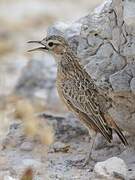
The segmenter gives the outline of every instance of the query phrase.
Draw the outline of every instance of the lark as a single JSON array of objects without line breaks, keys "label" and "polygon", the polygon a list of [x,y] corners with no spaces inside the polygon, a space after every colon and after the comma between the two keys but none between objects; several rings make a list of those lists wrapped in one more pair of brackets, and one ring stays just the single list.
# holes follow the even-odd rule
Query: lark
[{"label": "lark", "polygon": [[57,66],[57,79],[56,81],[58,93],[60,97],[69,110],[74,113],[79,120],[85,125],[88,130],[91,137],[90,149],[87,157],[84,162],[84,166],[88,164],[91,158],[92,151],[95,140],[97,133],[101,133],[108,142],[111,142],[113,138],[113,130],[115,131],[122,142],[125,146],[129,144],[127,141],[121,130],[114,120],[108,115],[107,110],[108,105],[109,101],[107,97],[101,93],[93,80],[82,65],[80,60],[77,56],[73,51],[67,41],[61,36],[52,35],[47,37],[40,41],[29,41],[29,43],[36,43],[42,45],[39,47],[28,51],[34,51],[39,50],[53,54],[55,58]]}]

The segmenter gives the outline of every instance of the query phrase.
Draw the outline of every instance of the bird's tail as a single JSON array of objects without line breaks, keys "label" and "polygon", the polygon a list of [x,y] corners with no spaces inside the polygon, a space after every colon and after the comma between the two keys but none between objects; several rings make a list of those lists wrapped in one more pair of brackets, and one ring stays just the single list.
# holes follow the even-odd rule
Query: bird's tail
[{"label": "bird's tail", "polygon": [[125,146],[128,146],[129,145],[127,141],[127,140],[122,132],[122,131],[116,123],[110,116],[104,115],[104,116],[108,123],[111,127],[117,134],[120,139]]},{"label": "bird's tail", "polygon": [[112,118],[112,117],[106,114],[104,114],[104,116],[106,120],[109,125],[116,133],[120,139],[122,143],[126,146],[128,146],[129,145],[126,138],[122,132],[122,131],[116,123]]},{"label": "bird's tail", "polygon": [[79,112],[79,117],[81,121],[85,124],[88,129],[88,130],[92,129],[96,132],[100,132],[105,138],[107,141],[111,143],[112,137],[112,129],[113,128],[109,127],[105,122],[103,127],[101,126],[98,127],[96,123],[97,122],[92,119],[93,118],[95,117],[90,117],[86,114],[82,112]]},{"label": "bird's tail", "polygon": [[116,123],[114,130],[117,134],[120,139],[125,146],[128,146],[129,145],[126,138],[125,137],[121,130]]}]

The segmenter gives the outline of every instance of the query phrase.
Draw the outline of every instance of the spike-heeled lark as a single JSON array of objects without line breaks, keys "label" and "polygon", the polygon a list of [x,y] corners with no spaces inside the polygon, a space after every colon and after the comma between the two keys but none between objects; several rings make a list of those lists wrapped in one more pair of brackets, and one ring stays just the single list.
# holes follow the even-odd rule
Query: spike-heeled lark
[{"label": "spike-heeled lark", "polygon": [[81,66],[80,60],[75,54],[72,50],[67,41],[63,37],[52,35],[54,36],[49,36],[45,38],[41,41],[29,41],[29,43],[36,43],[42,45],[39,47],[28,51],[33,51],[40,50],[54,54],[57,65],[57,89],[60,97],[70,111],[72,111],[77,117],[88,129],[91,136],[91,145],[89,153],[84,163],[84,166],[89,163],[91,158],[91,154],[95,139],[97,132],[101,133],[108,142],[111,142],[112,138],[112,129],[116,132],[122,142],[125,146],[129,144],[127,141],[121,130],[116,123],[106,112],[105,108],[105,104],[109,103],[107,97],[101,94],[98,89],[91,77],[86,71],[82,65]]}]

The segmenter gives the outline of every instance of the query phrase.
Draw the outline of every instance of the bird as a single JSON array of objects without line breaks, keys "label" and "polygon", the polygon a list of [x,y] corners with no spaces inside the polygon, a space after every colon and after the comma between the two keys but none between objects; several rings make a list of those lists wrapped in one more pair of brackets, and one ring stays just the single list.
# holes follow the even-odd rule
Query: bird
[{"label": "bird", "polygon": [[84,66],[81,64],[81,60],[72,49],[67,40],[63,36],[57,35],[50,35],[39,41],[30,41],[27,43],[36,43],[41,46],[34,49],[29,50],[29,52],[40,50],[40,51],[47,52],[53,55],[55,59],[57,66],[57,72],[56,85],[58,92],[59,96],[66,106],[67,106],[68,110],[72,112],[85,126],[88,130],[91,137],[90,149],[88,154],[83,164],[83,167],[87,165],[91,158],[92,151],[95,141],[97,133],[102,134],[105,139],[111,144],[113,137],[113,131],[115,131],[122,143],[126,146],[129,144],[121,129],[107,112],[108,108],[110,107],[109,98],[101,92],[90,75],[86,70]]}]

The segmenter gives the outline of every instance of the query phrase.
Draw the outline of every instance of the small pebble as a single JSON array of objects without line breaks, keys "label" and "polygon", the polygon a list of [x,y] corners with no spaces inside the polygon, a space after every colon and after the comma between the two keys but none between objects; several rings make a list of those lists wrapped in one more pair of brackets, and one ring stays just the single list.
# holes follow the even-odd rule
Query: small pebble
[{"label": "small pebble", "polygon": [[32,151],[34,147],[34,144],[30,142],[23,142],[20,147],[21,150],[26,151]]},{"label": "small pebble", "polygon": [[54,142],[53,148],[53,152],[60,152],[67,153],[69,151],[70,147],[71,146],[61,142],[56,142],[55,144]]}]

